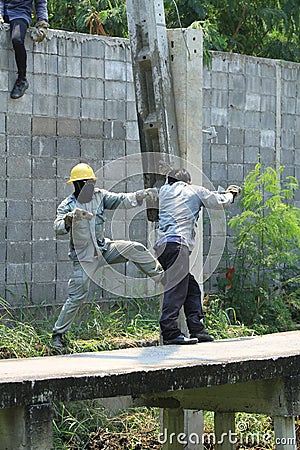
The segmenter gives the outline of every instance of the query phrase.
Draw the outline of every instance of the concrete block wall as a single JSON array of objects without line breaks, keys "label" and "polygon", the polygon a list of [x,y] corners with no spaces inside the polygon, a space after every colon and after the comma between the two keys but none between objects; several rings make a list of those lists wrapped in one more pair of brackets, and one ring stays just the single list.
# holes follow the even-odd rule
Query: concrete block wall
[{"label": "concrete block wall", "polygon": [[[105,166],[111,161],[138,152],[139,146],[129,44],[127,40],[101,37],[50,30],[48,34],[48,39],[39,44],[33,43],[29,30],[26,37],[26,45],[28,52],[28,73],[29,89],[21,99],[15,100],[10,99],[9,93],[16,78],[16,67],[8,29],[0,32],[0,159],[1,218],[0,229],[0,295],[13,306],[30,303],[34,305],[63,303],[66,297],[67,281],[72,266],[68,259],[68,236],[56,239],[53,229],[53,222],[59,202],[72,192],[72,187],[66,184],[71,168],[81,160],[88,162],[96,171]],[[126,183],[126,169],[116,170],[114,166],[114,173],[110,175],[104,168],[105,179],[101,184],[104,188],[109,184],[115,191],[134,190],[143,186],[142,177],[138,176]],[[136,228],[132,226],[137,240],[145,238],[145,216],[140,211]],[[93,284],[89,295],[99,298],[110,296]],[[121,225],[119,238],[132,237],[123,235]]]},{"label": "concrete block wall", "polygon": [[[33,305],[60,304],[64,302],[71,263],[67,260],[68,238],[56,238],[52,228],[57,204],[73,190],[65,182],[72,166],[80,160],[88,161],[96,171],[103,168],[103,186],[118,191],[132,191],[142,187],[142,176],[128,177],[128,170],[122,161],[109,165],[116,160],[139,152],[139,142],[129,43],[126,39],[107,38],[50,30],[47,41],[34,45],[29,31],[27,35],[29,89],[24,97],[18,100],[10,100],[9,93],[17,75],[8,29],[0,33],[0,196],[0,295],[14,306],[20,306],[28,297]],[[241,184],[260,154],[262,163],[268,165],[282,164],[286,166],[285,173],[300,177],[300,64],[213,52],[211,68],[203,67],[203,129],[214,125],[218,132],[218,139],[211,142],[203,134],[203,172],[215,187],[232,183]],[[144,211],[138,211],[127,230],[124,226],[127,216],[118,217],[117,232],[119,238],[129,238],[143,242],[148,245],[149,229]],[[89,295],[106,299],[114,297],[93,284]],[[208,252],[211,237],[209,224],[204,225],[204,252]],[[215,288],[215,273],[205,285],[206,292]],[[127,274],[136,273],[130,266]],[[300,204],[299,191],[296,201]]]},{"label": "concrete block wall", "polygon": [[[203,171],[216,188],[220,185],[225,187],[229,184],[242,184],[244,179],[257,162],[259,154],[262,165],[276,167],[280,165],[286,166],[282,176],[292,175],[300,179],[300,64],[282,61],[251,57],[243,55],[212,52],[212,59],[211,68],[204,67],[203,78],[203,129],[214,126],[218,132],[218,138],[210,142],[203,135]],[[204,232],[204,251],[207,255],[211,239],[209,223],[205,223]],[[216,287],[216,272],[206,284],[206,290],[209,291]],[[296,194],[296,205],[300,206],[300,190]],[[237,209],[233,208],[230,215],[236,213]],[[229,245],[232,237],[228,236]]]}]

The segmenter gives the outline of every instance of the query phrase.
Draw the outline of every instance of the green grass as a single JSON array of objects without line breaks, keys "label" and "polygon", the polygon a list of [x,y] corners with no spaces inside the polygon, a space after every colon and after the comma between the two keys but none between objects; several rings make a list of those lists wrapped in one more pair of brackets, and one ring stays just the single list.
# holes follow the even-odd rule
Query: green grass
[{"label": "green grass", "polygon": [[[158,441],[159,427],[159,408],[131,408],[110,413],[101,404],[99,400],[54,404],[54,450],[96,450],[103,448],[128,450],[149,449],[161,449]],[[157,298],[148,300],[134,299],[130,301],[121,300],[110,306],[93,303],[86,305],[67,335],[67,349],[69,353],[99,351],[140,345],[144,342],[159,342],[159,303]],[[51,320],[43,314],[42,307],[38,318],[24,305],[18,316],[14,315],[3,299],[1,305],[3,311],[0,323],[0,358],[22,358],[52,355],[56,353],[51,344],[51,329],[59,311],[55,311]],[[218,296],[207,296],[204,302],[206,313],[205,324],[209,332],[219,339],[247,336],[255,334],[254,330],[247,327],[237,321],[235,311],[231,308],[224,310]],[[274,449],[272,421],[269,417],[257,415],[236,414],[237,426],[247,426],[244,433],[270,433],[271,441],[263,447],[256,446],[236,447],[259,450],[263,449],[268,450]],[[213,432],[213,413],[205,412],[205,433]],[[214,449],[207,443],[206,450]]]}]

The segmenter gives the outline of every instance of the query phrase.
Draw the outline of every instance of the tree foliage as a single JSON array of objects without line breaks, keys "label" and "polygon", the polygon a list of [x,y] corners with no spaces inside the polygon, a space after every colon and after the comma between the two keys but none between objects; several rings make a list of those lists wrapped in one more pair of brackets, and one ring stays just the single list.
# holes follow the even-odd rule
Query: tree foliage
[{"label": "tree foliage", "polygon": [[[237,0],[164,0],[167,27],[202,27],[204,37],[204,49],[206,53],[210,50],[226,51],[247,54],[256,56],[296,61],[300,62],[300,7],[299,0]],[[123,37],[128,37],[126,9],[126,0],[68,0],[48,0],[50,20],[53,28],[89,33]]]}]

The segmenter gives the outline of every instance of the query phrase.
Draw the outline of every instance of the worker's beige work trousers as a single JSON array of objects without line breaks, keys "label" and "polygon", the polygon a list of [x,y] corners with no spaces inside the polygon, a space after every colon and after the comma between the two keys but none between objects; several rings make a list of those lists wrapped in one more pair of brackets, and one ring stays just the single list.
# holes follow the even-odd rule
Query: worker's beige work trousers
[{"label": "worker's beige work trousers", "polygon": [[[83,262],[82,264],[78,261],[73,261],[73,273],[68,283],[68,297],[54,326],[53,334],[63,334],[69,329],[81,305],[87,299],[90,282],[90,276],[95,273],[97,269],[105,264],[113,264],[131,261],[145,274],[159,281],[163,274],[163,269],[157,260],[143,244],[136,242],[120,240],[110,241],[107,245],[107,249],[100,255],[98,261],[96,257],[93,262]],[[91,278],[95,281],[94,277]]]}]

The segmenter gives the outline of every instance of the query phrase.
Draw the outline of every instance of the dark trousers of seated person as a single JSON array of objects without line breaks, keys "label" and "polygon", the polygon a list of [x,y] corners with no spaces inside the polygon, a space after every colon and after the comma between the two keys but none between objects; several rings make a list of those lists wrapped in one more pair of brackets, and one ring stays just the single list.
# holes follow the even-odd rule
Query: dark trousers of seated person
[{"label": "dark trousers of seated person", "polygon": [[28,25],[26,19],[15,19],[10,21],[10,28],[11,38],[15,54],[16,66],[17,64],[19,78],[26,78],[27,60],[27,55],[24,42],[25,42],[25,38]]},{"label": "dark trousers of seated person", "polygon": [[160,324],[163,339],[167,340],[175,338],[181,334],[181,330],[178,326],[178,319],[180,308],[183,306],[188,328],[190,334],[197,334],[204,328],[201,320],[204,316],[201,301],[201,291],[199,286],[193,275],[189,271],[189,250],[187,246],[171,242],[169,242],[164,245],[156,249],[159,262],[165,271],[165,289]]}]

